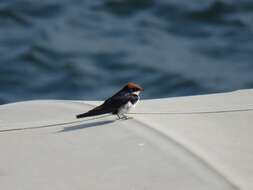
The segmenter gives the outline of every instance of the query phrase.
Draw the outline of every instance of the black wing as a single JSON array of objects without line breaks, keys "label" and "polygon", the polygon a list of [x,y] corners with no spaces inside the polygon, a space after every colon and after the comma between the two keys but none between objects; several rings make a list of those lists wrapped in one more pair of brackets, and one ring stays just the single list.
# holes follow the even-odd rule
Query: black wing
[{"label": "black wing", "polygon": [[105,105],[112,108],[113,110],[114,111],[118,109],[123,105],[135,98],[132,97],[137,95],[134,95],[130,93],[119,93],[115,95],[105,101],[104,104]]}]

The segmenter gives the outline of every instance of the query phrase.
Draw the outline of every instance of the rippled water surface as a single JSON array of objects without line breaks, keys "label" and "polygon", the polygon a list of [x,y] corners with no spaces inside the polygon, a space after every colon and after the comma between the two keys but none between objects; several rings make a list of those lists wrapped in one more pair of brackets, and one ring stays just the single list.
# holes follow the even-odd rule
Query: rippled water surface
[{"label": "rippled water surface", "polygon": [[0,103],[36,99],[103,99],[119,89],[124,84],[129,81],[137,82],[146,89],[143,98],[153,98],[188,95],[227,91],[245,88],[253,88],[253,0],[228,0],[224,1],[208,0],[89,0],[0,0]]}]

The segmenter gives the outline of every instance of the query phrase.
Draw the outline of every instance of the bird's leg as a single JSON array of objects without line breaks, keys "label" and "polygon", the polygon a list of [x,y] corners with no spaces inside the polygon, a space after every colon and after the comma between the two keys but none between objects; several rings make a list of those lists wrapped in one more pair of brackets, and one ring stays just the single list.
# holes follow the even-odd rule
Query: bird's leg
[{"label": "bird's leg", "polygon": [[125,115],[123,114],[117,114],[118,119],[125,119],[125,120],[129,118]]},{"label": "bird's leg", "polygon": [[121,119],[120,114],[117,114],[118,119]]}]

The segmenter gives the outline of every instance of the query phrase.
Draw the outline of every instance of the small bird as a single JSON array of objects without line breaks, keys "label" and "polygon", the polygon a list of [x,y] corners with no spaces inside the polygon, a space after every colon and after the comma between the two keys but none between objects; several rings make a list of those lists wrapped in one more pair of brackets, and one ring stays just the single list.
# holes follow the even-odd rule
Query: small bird
[{"label": "small bird", "polygon": [[85,113],[77,115],[76,118],[82,118],[92,116],[100,115],[110,113],[115,114],[117,115],[119,119],[125,119],[129,118],[124,114],[128,112],[129,112],[130,108],[134,107],[139,100],[140,99],[139,95],[141,91],[144,91],[144,89],[138,85],[134,83],[128,83],[119,91],[111,97],[106,100],[99,106],[98,106],[91,110]]}]

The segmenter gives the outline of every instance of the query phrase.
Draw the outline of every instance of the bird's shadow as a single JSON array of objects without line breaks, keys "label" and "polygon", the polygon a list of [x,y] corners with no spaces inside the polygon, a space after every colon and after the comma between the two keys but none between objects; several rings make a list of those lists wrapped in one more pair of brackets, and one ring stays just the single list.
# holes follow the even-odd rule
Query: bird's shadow
[{"label": "bird's shadow", "polygon": [[68,132],[76,130],[80,130],[86,128],[95,127],[104,125],[112,123],[116,121],[117,120],[107,120],[105,121],[101,121],[91,122],[83,124],[73,126],[69,127],[65,127],[61,130],[57,132],[59,133],[66,132]]}]

